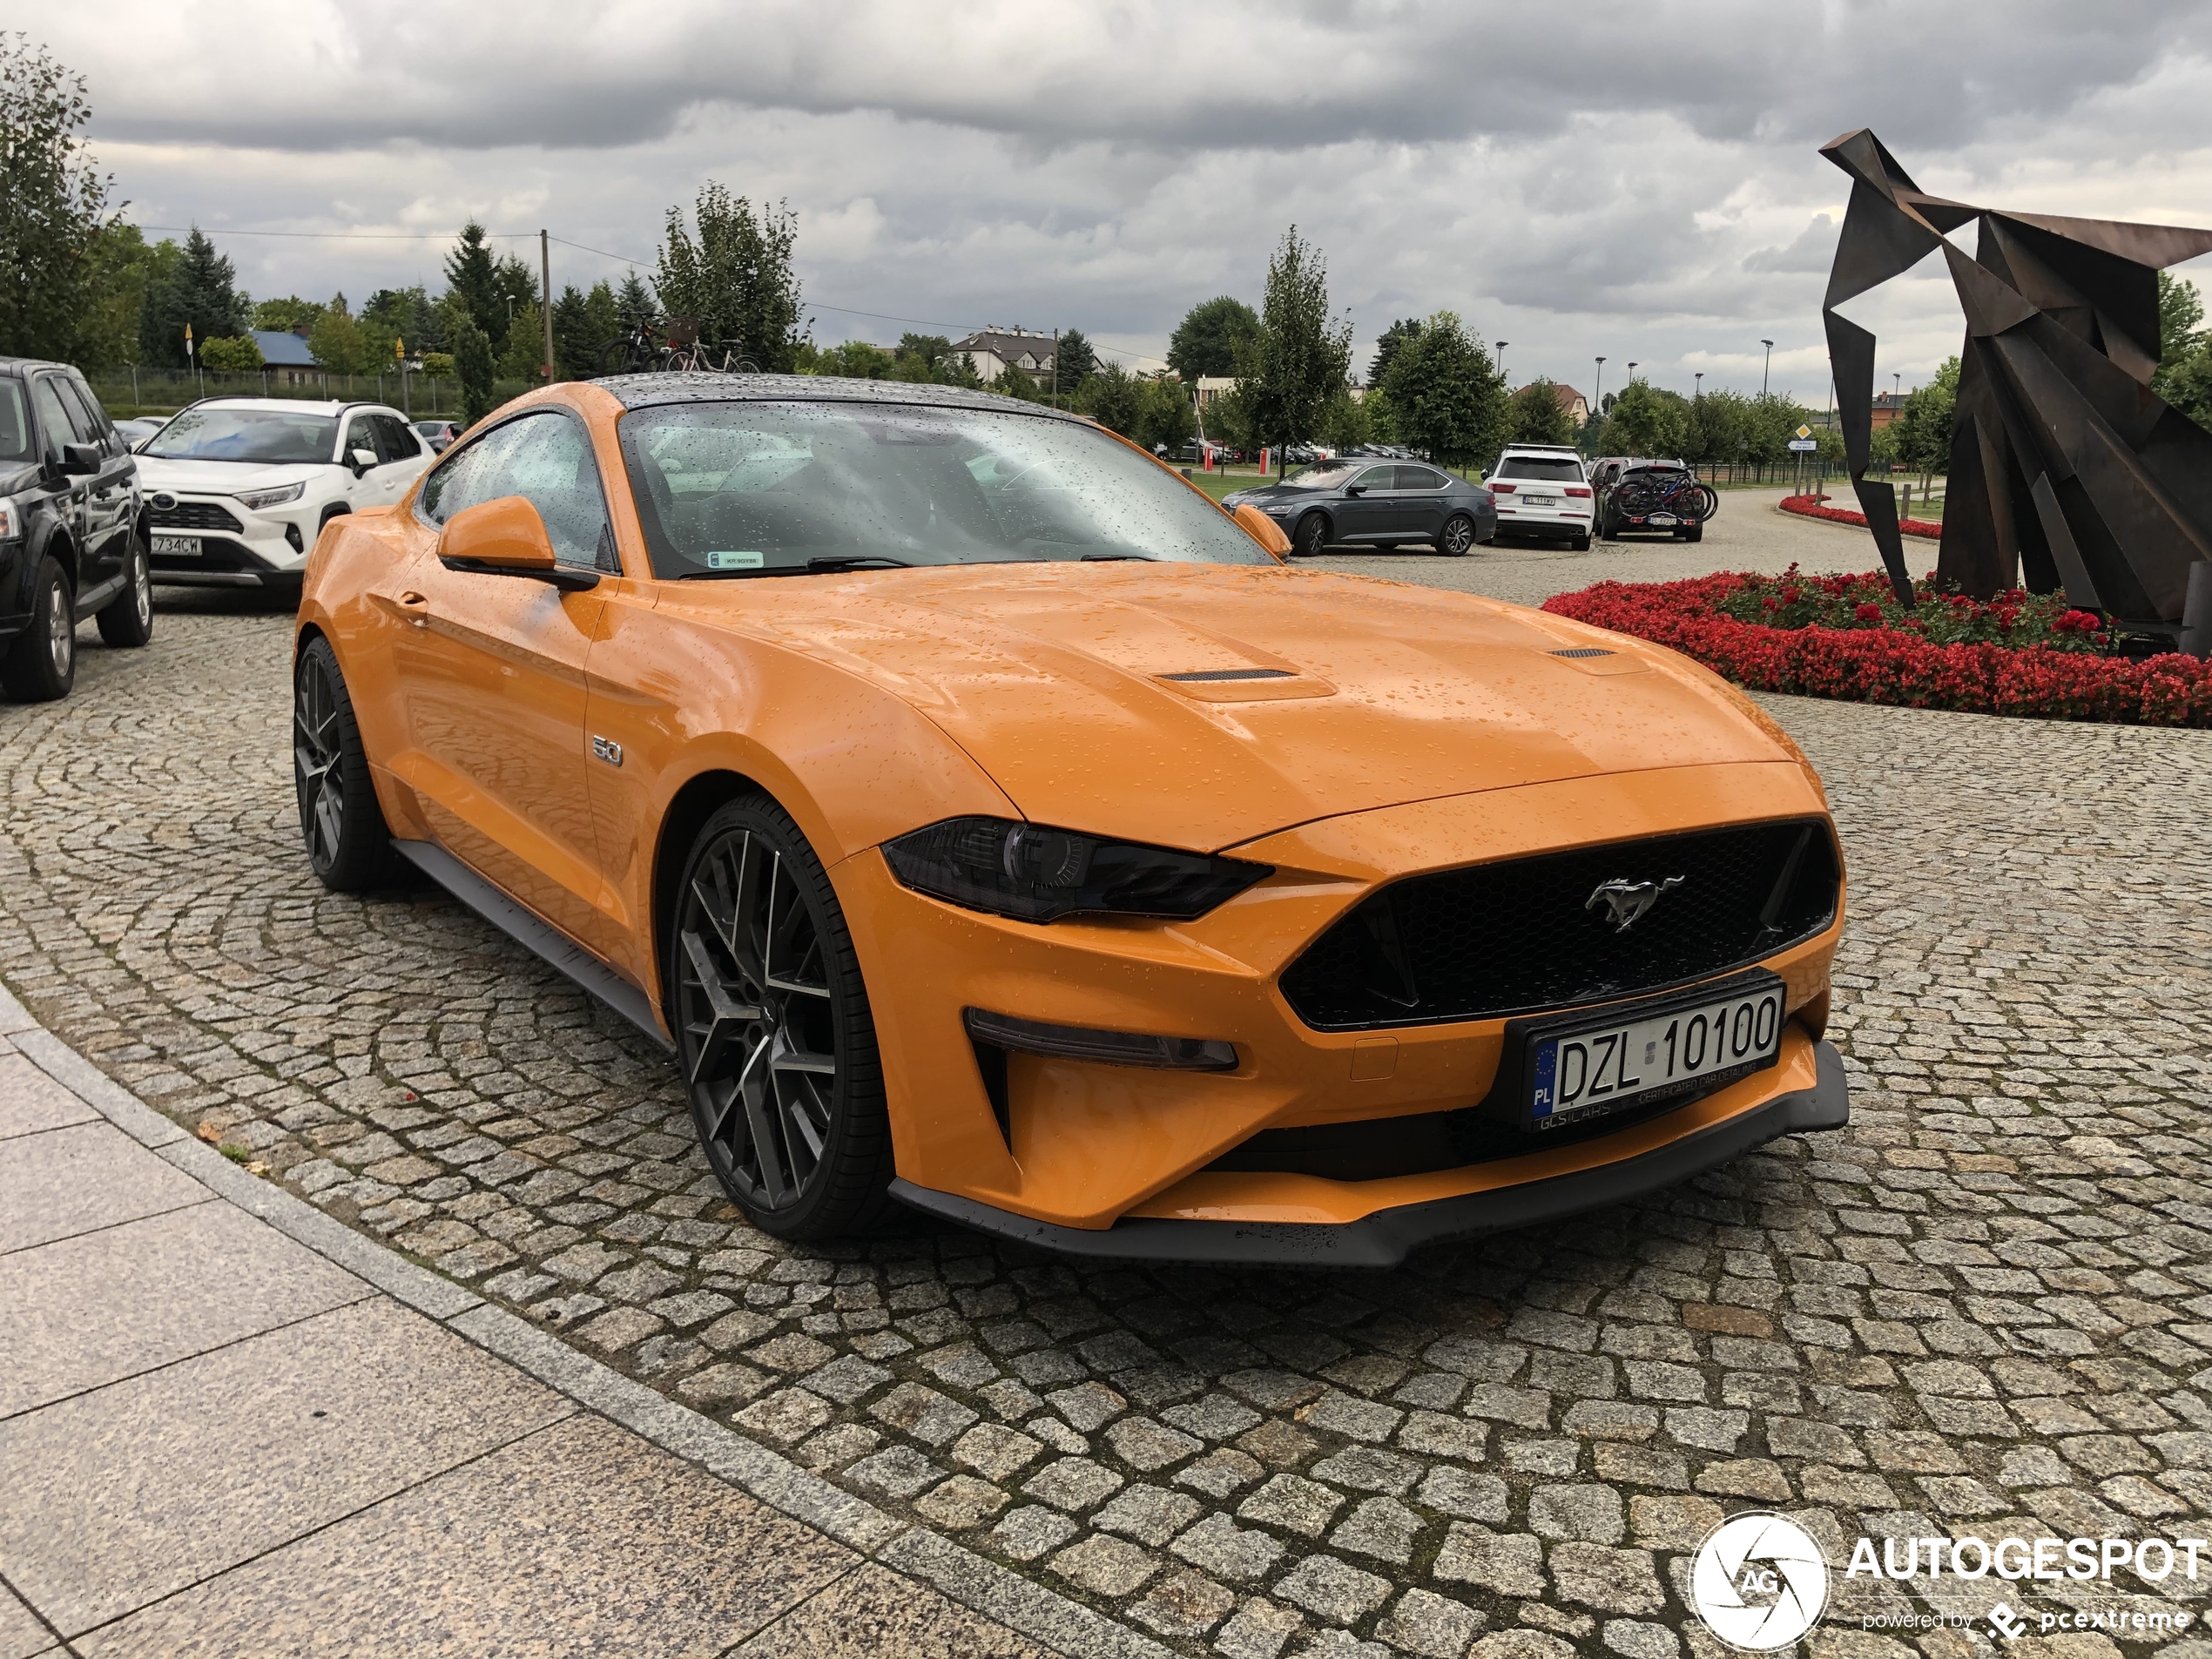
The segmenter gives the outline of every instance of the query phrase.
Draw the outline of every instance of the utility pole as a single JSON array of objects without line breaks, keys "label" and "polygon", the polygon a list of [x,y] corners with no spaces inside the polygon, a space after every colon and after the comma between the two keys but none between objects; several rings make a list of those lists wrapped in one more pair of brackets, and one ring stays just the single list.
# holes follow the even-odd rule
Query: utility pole
[{"label": "utility pole", "polygon": [[1059,331],[1056,327],[1053,332],[1053,339],[1055,347],[1050,380],[1050,397],[1053,407],[1057,408],[1057,354],[1059,340]]},{"label": "utility pole", "polygon": [[1770,340],[1763,340],[1762,344],[1766,349],[1765,360],[1763,368],[1762,398],[1768,396],[1771,351],[1774,342]]},{"label": "utility pole", "polygon": [[554,343],[550,271],[550,238],[547,230],[541,228],[542,314],[544,358],[543,378],[550,386],[554,377]]}]

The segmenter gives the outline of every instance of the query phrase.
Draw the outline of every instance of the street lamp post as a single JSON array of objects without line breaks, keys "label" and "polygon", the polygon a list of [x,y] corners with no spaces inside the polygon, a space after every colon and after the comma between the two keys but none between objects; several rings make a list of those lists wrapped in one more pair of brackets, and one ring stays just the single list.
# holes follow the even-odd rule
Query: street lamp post
[{"label": "street lamp post", "polygon": [[1606,359],[1602,354],[1595,357],[1596,372],[1592,403],[1587,423],[1593,442],[1597,435],[1597,423],[1602,415],[1602,366]]},{"label": "street lamp post", "polygon": [[1635,371],[1638,365],[1637,361],[1630,360],[1627,366],[1628,378],[1632,386],[1635,377]]},{"label": "street lamp post", "polygon": [[1503,365],[1503,354],[1510,342],[1501,341],[1495,342],[1496,358],[1496,366],[1502,380],[1504,376]]},{"label": "street lamp post", "polygon": [[1771,351],[1774,342],[1770,340],[1763,340],[1762,344],[1766,349],[1765,360],[1763,368],[1762,397],[1768,396]]},{"label": "street lamp post", "polygon": [[1694,398],[1702,397],[1702,385],[1703,371],[1694,373]]}]

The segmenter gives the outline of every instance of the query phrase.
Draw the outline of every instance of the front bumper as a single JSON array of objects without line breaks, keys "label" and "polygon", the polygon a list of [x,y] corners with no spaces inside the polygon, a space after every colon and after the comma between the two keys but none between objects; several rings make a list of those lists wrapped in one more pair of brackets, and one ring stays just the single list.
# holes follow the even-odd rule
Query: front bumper
[{"label": "front bumper", "polygon": [[[1824,1040],[1813,1044],[1815,1082],[1637,1152],[1577,1170],[1462,1195],[1377,1210],[1354,1221],[1336,1224],[1149,1217],[1125,1217],[1103,1231],[1057,1225],[904,1181],[894,1181],[890,1194],[911,1207],[945,1220],[1058,1253],[1096,1259],[1313,1267],[1390,1268],[1420,1246],[1549,1223],[1645,1196],[1710,1170],[1788,1133],[1839,1129],[1849,1123],[1848,1087],[1840,1055]],[[1673,1116],[1693,1113],[1701,1103],[1692,1103]]]},{"label": "front bumper", "polygon": [[152,537],[186,537],[199,550],[193,555],[154,551],[149,563],[153,580],[163,584],[220,586],[264,586],[273,580],[298,581],[317,533],[314,501],[287,502],[262,513],[248,509],[232,496],[175,492],[179,511],[196,509],[200,515],[220,513],[230,523],[206,529],[160,523],[160,513],[152,515],[148,530]]}]

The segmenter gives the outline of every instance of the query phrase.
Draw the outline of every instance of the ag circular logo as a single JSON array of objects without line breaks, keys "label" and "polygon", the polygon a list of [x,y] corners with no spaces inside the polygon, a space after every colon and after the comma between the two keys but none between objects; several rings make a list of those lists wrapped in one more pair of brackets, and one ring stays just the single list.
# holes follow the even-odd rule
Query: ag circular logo
[{"label": "ag circular logo", "polygon": [[166,511],[174,508],[177,503],[175,496],[169,492],[161,491],[154,494],[151,498],[151,504],[156,510]]},{"label": "ag circular logo", "polygon": [[1692,1567],[1690,1589],[1693,1606],[1716,1637],[1736,1648],[1761,1652],[1783,1648],[1797,1641],[1819,1621],[1829,1595],[1829,1568],[1818,1543],[1795,1521],[1771,1513],[1754,1512],[1731,1517],[1709,1534],[1699,1548]]}]

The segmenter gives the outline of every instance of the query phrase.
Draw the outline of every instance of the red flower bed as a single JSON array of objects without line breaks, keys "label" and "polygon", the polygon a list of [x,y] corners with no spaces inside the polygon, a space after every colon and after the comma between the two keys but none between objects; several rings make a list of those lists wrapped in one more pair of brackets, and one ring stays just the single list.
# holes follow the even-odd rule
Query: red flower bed
[{"label": "red flower bed", "polygon": [[[1780,503],[1783,510],[1802,516],[1864,527],[1867,522],[1864,513],[1852,509],[1831,508],[1821,504],[1828,498],[1821,496],[1795,496],[1784,498]],[[1900,520],[1900,529],[1904,534],[1927,539],[1940,540],[1941,526],[1939,523],[1908,518]]]},{"label": "red flower bed", "polygon": [[[2174,652],[2134,661],[2101,653],[2107,641],[2094,617],[2052,600],[2007,593],[1988,605],[1931,593],[1910,613],[1871,597],[1887,587],[1880,574],[1821,578],[1799,577],[1793,569],[1783,577],[1730,572],[1666,583],[1606,583],[1546,601],[1547,611],[1666,645],[1749,689],[1906,706],[2044,718],[2196,727],[2212,726],[2212,662]],[[1798,623],[1783,627],[1740,619],[1746,609]]]}]

